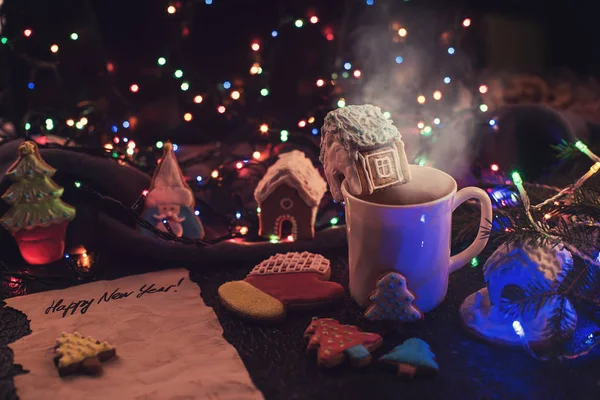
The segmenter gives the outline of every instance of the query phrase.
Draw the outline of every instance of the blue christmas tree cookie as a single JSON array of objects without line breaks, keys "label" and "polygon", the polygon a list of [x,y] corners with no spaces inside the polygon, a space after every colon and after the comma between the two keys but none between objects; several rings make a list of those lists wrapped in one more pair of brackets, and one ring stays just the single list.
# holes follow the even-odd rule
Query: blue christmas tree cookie
[{"label": "blue christmas tree cookie", "polygon": [[409,321],[414,321],[422,319],[423,315],[413,304],[415,297],[408,289],[405,277],[397,272],[390,272],[383,276],[377,283],[375,293],[368,298],[373,304],[367,308],[364,314],[367,319],[372,320],[384,320],[404,322]]},{"label": "blue christmas tree cookie", "polygon": [[418,338],[410,338],[402,344],[397,346],[390,352],[378,360],[384,363],[398,366],[398,375],[405,378],[412,378],[416,375],[433,375],[437,374],[439,367],[435,360],[435,356],[426,342]]}]

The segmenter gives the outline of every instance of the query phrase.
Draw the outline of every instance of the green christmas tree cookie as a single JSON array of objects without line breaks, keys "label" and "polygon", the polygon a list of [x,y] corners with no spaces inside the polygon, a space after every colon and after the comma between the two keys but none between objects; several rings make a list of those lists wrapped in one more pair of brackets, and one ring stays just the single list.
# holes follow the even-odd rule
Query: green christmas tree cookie
[{"label": "green christmas tree cookie", "polygon": [[26,141],[19,146],[19,155],[17,160],[7,171],[6,176],[14,182],[1,198],[12,207],[0,220],[3,227],[12,233],[17,241],[23,258],[30,264],[45,264],[58,260],[63,256],[65,235],[68,224],[75,216],[75,209],[61,200],[63,189],[54,183],[51,178],[57,172],[41,158],[37,145],[31,141]]}]

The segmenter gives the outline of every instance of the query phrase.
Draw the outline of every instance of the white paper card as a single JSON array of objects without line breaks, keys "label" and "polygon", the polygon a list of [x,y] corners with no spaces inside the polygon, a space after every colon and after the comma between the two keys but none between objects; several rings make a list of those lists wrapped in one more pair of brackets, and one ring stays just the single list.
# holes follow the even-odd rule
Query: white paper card
[{"label": "white paper card", "polygon": [[[188,270],[178,269],[133,276],[111,281],[101,281],[64,289],[13,298],[6,301],[9,306],[22,311],[31,319],[31,334],[10,345],[15,354],[15,363],[21,364],[30,373],[14,377],[17,391],[21,399],[174,399],[263,399],[262,394],[253,384],[237,352],[222,336],[222,330],[214,311],[205,305],[200,296],[199,286],[190,280]],[[61,332],[76,332],[113,344],[117,351],[117,358],[103,363],[103,374],[98,377],[76,375],[61,379],[53,362],[54,346]]]}]

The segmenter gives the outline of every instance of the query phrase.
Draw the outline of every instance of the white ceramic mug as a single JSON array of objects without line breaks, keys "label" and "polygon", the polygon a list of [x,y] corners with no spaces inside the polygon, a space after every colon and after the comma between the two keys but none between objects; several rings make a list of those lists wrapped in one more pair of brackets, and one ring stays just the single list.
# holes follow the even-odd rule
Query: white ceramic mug
[{"label": "white ceramic mug", "polygon": [[[414,305],[424,313],[430,311],[442,302],[447,292],[449,274],[462,267],[483,250],[488,241],[483,231],[492,219],[492,205],[487,193],[481,189],[474,187],[464,188],[457,192],[457,182],[449,175],[434,168],[410,165],[412,180],[405,184],[378,192],[361,198],[348,193],[346,182],[341,185],[345,201],[349,255],[349,285],[351,296],[361,307],[366,308],[370,303],[368,299],[375,289],[377,280],[386,272],[395,271],[406,277],[407,286],[416,298]],[[454,256],[450,256],[452,212],[461,204],[470,199],[477,199],[481,205],[480,226],[477,239],[465,250]]]}]

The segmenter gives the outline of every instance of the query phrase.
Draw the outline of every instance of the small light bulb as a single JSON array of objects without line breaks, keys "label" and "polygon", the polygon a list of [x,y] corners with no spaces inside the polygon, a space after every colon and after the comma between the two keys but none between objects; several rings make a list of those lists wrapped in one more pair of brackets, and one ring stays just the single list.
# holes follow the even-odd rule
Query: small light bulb
[{"label": "small light bulb", "polygon": [[298,122],[298,127],[303,128],[305,127],[307,123],[306,122],[305,120],[302,120]]},{"label": "small light bulb", "polygon": [[159,66],[164,66],[166,63],[166,59],[165,57],[162,57],[158,58],[157,62]]},{"label": "small light bulb", "polygon": [[188,90],[190,85],[189,84],[188,82],[182,82],[182,85],[181,83],[180,87],[182,91],[186,91]]},{"label": "small light bulb", "polygon": [[488,86],[484,85],[480,85],[479,90],[480,93],[483,94],[487,93],[488,91]]},{"label": "small light bulb", "polygon": [[244,226],[243,225],[240,229],[240,234],[245,235],[248,233],[248,227]]},{"label": "small light bulb", "polygon": [[253,158],[258,160],[259,159],[261,158],[261,153],[259,151],[255,151],[253,154]]},{"label": "small light bulb", "polygon": [[433,98],[436,100],[441,100],[442,96],[442,92],[438,90],[433,93]]},{"label": "small light bulb", "polygon": [[267,133],[269,129],[269,126],[266,124],[262,124],[260,127],[260,132],[265,133]]},{"label": "small light bulb", "polygon": [[163,148],[164,144],[162,141],[157,141],[156,144],[155,143],[157,149],[159,149]]},{"label": "small light bulb", "polygon": [[176,12],[176,8],[172,5],[171,5],[167,7],[167,12],[170,14],[174,14]]},{"label": "small light bulb", "polygon": [[256,42],[255,42],[251,44],[251,48],[253,51],[257,51],[260,50],[260,44]]},{"label": "small light bulb", "polygon": [[218,179],[219,174],[218,170],[213,170],[211,174],[211,177],[216,179],[217,177]]},{"label": "small light bulb", "polygon": [[304,23],[301,19],[297,19],[294,23],[294,24],[297,28],[301,28],[302,27]]},{"label": "small light bulb", "polygon": [[308,118],[308,123],[310,124],[314,123],[315,119],[315,118],[311,116],[311,117]]},{"label": "small light bulb", "polygon": [[222,105],[218,107],[217,110],[218,112],[222,114],[225,113],[226,109],[225,106]]},{"label": "small light bulb", "polygon": [[178,79],[182,77],[183,75],[183,71],[179,69],[174,72],[174,77]]},{"label": "small light bulb", "polygon": [[255,63],[250,69],[250,74],[253,75],[258,74],[258,73],[260,66],[258,63]]},{"label": "small light bulb", "polygon": [[192,114],[188,112],[184,114],[184,120],[187,122],[191,121],[193,118]]},{"label": "small light bulb", "polygon": [[449,53],[447,54],[454,55],[455,53],[455,48],[451,47],[449,47],[447,51]]},{"label": "small light bulb", "polygon": [[469,18],[465,18],[462,23],[462,26],[466,28],[470,26],[471,26],[471,19]]},{"label": "small light bulb", "polygon": [[70,127],[74,126],[75,123],[73,119],[68,119],[66,122],[67,126],[71,126]]},{"label": "small light bulb", "polygon": [[498,172],[499,170],[499,166],[496,164],[492,164],[490,167],[490,169],[494,172]]},{"label": "small light bulb", "polygon": [[52,46],[51,44],[50,51],[53,53],[57,53],[59,49],[59,46],[57,44],[53,44]]},{"label": "small light bulb", "polygon": [[139,86],[136,84],[132,84],[130,87],[130,91],[134,93],[137,93],[139,90]]},{"label": "small light bulb", "polygon": [[339,99],[341,100],[338,100],[337,104],[338,108],[342,108],[346,106],[346,103],[344,99]]},{"label": "small light bulb", "polygon": [[317,16],[312,16],[310,17],[310,21],[313,25],[314,24],[318,23],[319,20]]},{"label": "small light bulb", "polygon": [[194,98],[194,103],[199,104],[203,101],[203,97],[199,95],[196,95]]},{"label": "small light bulb", "polygon": [[479,107],[480,111],[483,112],[487,112],[488,110],[488,106],[485,104],[481,104]]},{"label": "small light bulb", "polygon": [[260,92],[261,96],[265,97],[269,95],[269,90],[266,88],[262,88]]},{"label": "small light bulb", "polygon": [[24,32],[23,31],[25,37],[30,37],[32,33],[32,30],[30,29],[25,29]]},{"label": "small light bulb", "polygon": [[423,121],[419,121],[417,124],[418,129],[422,129],[426,126],[425,125]]},{"label": "small light bulb", "polygon": [[404,28],[402,28],[398,30],[398,35],[401,37],[406,37],[407,35],[407,30]]},{"label": "small light bulb", "polygon": [[230,97],[234,100],[238,100],[240,97],[240,92],[236,90],[237,91],[232,91],[230,95]]},{"label": "small light bulb", "polygon": [[362,74],[360,70],[356,70],[353,72],[353,76],[356,78],[360,78]]},{"label": "small light bulb", "polygon": [[78,40],[79,36],[77,33],[74,32],[70,34],[70,39],[74,41]]},{"label": "small light bulb", "polygon": [[513,320],[512,326],[516,334],[520,337],[524,337],[525,335],[524,331],[520,322],[516,320],[514,322]]},{"label": "small light bulb", "polygon": [[417,102],[420,104],[424,104],[426,101],[426,97],[423,95],[419,95],[417,98]]},{"label": "small light bulb", "polygon": [[202,182],[203,181],[203,177],[199,175],[196,177],[196,181],[198,182]]},{"label": "small light bulb", "polygon": [[80,122],[84,125],[86,125],[88,123],[88,119],[86,117],[82,117],[80,120]]},{"label": "small light bulb", "polygon": [[325,81],[322,79],[318,79],[316,82],[317,87],[321,87],[324,86]]},{"label": "small light bulb", "polygon": [[237,162],[236,164],[236,168],[239,170],[240,169],[242,169],[244,164],[241,162]]}]

